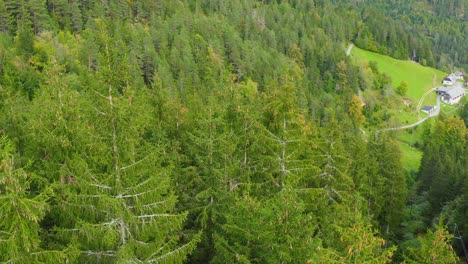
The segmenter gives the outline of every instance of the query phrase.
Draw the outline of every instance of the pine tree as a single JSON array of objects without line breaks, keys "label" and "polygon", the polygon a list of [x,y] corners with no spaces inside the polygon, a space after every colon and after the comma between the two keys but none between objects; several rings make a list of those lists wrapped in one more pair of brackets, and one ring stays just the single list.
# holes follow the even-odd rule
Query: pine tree
[{"label": "pine tree", "polygon": [[197,255],[193,256],[192,261],[207,262],[212,258],[213,239],[213,233],[223,219],[225,213],[230,210],[230,205],[232,201],[232,197],[236,195],[240,188],[244,188],[239,176],[238,167],[239,162],[235,154],[236,150],[237,140],[234,133],[228,130],[224,119],[225,111],[217,104],[218,96],[210,96],[204,104],[202,99],[195,95],[191,99],[185,114],[181,113],[183,121],[179,126],[181,153],[181,161],[177,164],[180,168],[175,179],[177,183],[182,207],[190,210],[193,219],[192,228],[203,228],[203,234]]},{"label": "pine tree", "polygon": [[366,218],[358,213],[353,224],[349,226],[342,226],[338,227],[340,236],[339,241],[335,244],[333,248],[326,248],[320,249],[319,254],[319,263],[391,263],[393,255],[396,249],[396,246],[386,247],[386,241],[378,236],[369,223],[369,219]]},{"label": "pine tree", "polygon": [[464,164],[460,157],[465,157],[466,149],[466,136],[468,132],[464,123],[460,118],[451,117],[445,120],[437,122],[431,136],[431,140],[425,148],[425,153],[422,160],[422,168],[419,173],[419,181],[420,191],[428,193],[428,199],[432,206],[433,211],[431,215],[434,216],[439,212],[445,204],[453,199],[462,192],[463,178],[466,169]]},{"label": "pine tree", "polygon": [[22,112],[23,118],[27,120],[24,126],[25,133],[24,137],[28,143],[24,148],[24,153],[29,157],[36,157],[32,164],[36,173],[42,177],[46,182],[52,182],[59,181],[63,175],[60,175],[60,169],[67,160],[71,159],[74,155],[88,152],[92,150],[88,146],[92,145],[91,140],[94,130],[90,129],[91,125],[86,118],[91,112],[91,104],[85,97],[72,87],[73,83],[77,81],[65,73],[65,67],[57,62],[55,57],[52,57],[50,63],[47,64],[43,70],[46,81],[41,86],[28,108]]},{"label": "pine tree", "polygon": [[13,157],[15,149],[10,141],[7,137],[4,136],[0,138],[0,204],[1,211],[0,224],[0,261],[7,263],[37,263],[73,261],[77,258],[77,253],[75,249],[71,247],[64,251],[52,250],[48,250],[41,248],[41,229],[40,224],[49,208],[48,201],[53,194],[51,186],[33,194],[30,189],[34,176],[27,172],[22,168],[18,168]]},{"label": "pine tree", "polygon": [[262,199],[246,196],[237,199],[233,205],[233,209],[225,213],[226,221],[222,226],[221,232],[215,235],[215,245],[216,253],[212,263],[232,263],[236,262],[245,263],[257,262],[262,263],[284,262],[289,263],[295,262],[306,263],[311,259],[316,259],[320,251],[316,250],[320,247],[320,240],[313,236],[317,229],[317,219],[312,213],[308,212],[305,205],[300,199],[295,190],[285,187],[272,198]]},{"label": "pine tree", "polygon": [[101,21],[97,21],[100,50],[99,67],[96,74],[90,73],[89,79],[95,79],[85,88],[94,111],[85,117],[94,131],[90,145],[91,151],[83,155],[79,150],[60,168],[63,180],[59,200],[61,223],[55,230],[57,240],[70,243],[76,239],[80,250],[80,262],[93,262],[99,260],[107,262],[133,262],[137,261],[182,263],[198,242],[199,234],[192,237],[177,236],[186,217],[186,213],[173,213],[177,199],[171,190],[170,176],[171,172],[171,161],[164,158],[164,143],[152,141],[145,137],[146,133],[158,129],[152,126],[154,116],[149,106],[146,88],[134,88],[135,82],[129,78],[131,71],[139,68],[127,59],[123,42]]},{"label": "pine tree", "polygon": [[406,180],[401,161],[401,153],[399,147],[395,141],[390,138],[379,138],[372,142],[372,146],[374,149],[374,154],[377,160],[379,167],[379,176],[383,180],[382,189],[378,191],[378,195],[383,197],[380,199],[381,205],[375,205],[382,209],[377,217],[380,222],[383,231],[388,237],[391,233],[395,235],[399,227],[402,215],[403,209],[406,203],[407,194],[408,190],[406,184]]},{"label": "pine tree", "polygon": [[8,21],[8,15],[4,0],[0,0],[0,32],[2,32],[7,33],[9,28]]},{"label": "pine tree", "polygon": [[405,262],[413,264],[420,263],[458,263],[459,260],[450,244],[453,237],[453,235],[450,235],[444,226],[439,221],[439,224],[435,226],[435,231],[430,230],[425,234],[418,237],[418,248],[410,248],[405,255]]},{"label": "pine tree", "polygon": [[49,22],[49,18],[46,7],[43,1],[37,0],[29,0],[28,3],[28,8],[34,33],[37,34],[42,31],[44,31],[51,28],[50,27]]},{"label": "pine tree", "polygon": [[300,89],[297,85],[299,84],[303,74],[294,67],[284,70],[285,72],[278,83],[274,82],[270,84],[269,90],[264,93],[264,97],[263,124],[259,124],[261,131],[258,135],[265,148],[265,153],[262,158],[264,160],[262,165],[270,175],[272,187],[275,186],[281,188],[289,183],[291,187],[298,183],[305,180],[306,175],[317,173],[317,167],[307,161],[307,155],[310,154],[311,144],[312,128],[306,119],[302,111],[298,106]]}]

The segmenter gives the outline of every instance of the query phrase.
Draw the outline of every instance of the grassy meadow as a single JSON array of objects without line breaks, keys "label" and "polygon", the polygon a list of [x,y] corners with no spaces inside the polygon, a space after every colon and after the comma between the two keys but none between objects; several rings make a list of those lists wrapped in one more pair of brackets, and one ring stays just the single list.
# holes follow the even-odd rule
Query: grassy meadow
[{"label": "grassy meadow", "polygon": [[[430,89],[439,86],[442,79],[447,76],[447,74],[434,68],[426,67],[414,62],[407,60],[398,60],[385,55],[383,55],[354,47],[351,53],[351,57],[358,63],[373,61],[377,61],[379,70],[389,75],[392,79],[394,87],[398,87],[402,81],[406,81],[408,84],[408,88],[407,97],[410,99],[416,104],[424,93]],[[428,101],[427,103],[430,104],[435,102],[435,94],[427,97]]]},{"label": "grassy meadow", "polygon": [[[398,87],[402,81],[408,82],[408,89],[406,97],[411,100],[411,105],[412,111],[401,111],[406,107],[403,103],[399,104],[397,108],[393,107],[390,111],[399,121],[403,125],[416,122],[421,117],[426,115],[421,112],[417,112],[415,108],[423,95],[432,88],[440,86],[441,81],[447,74],[434,68],[426,67],[412,61],[406,60],[399,60],[380,54],[353,47],[351,54],[351,58],[358,64],[367,63],[370,61],[376,61],[378,66],[379,71],[386,73],[392,78],[392,83],[394,87]],[[416,148],[413,144],[420,140],[420,126],[413,132],[406,130],[397,131],[400,142],[400,148],[402,152],[404,168],[408,171],[418,171],[420,164],[422,155],[422,151]],[[425,99],[422,106],[429,105],[435,105],[436,97],[435,92],[431,92]]]}]

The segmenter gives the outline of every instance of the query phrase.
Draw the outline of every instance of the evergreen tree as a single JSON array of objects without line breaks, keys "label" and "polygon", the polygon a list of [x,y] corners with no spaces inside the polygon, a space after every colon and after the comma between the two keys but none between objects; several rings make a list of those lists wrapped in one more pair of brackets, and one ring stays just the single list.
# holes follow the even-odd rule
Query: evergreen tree
[{"label": "evergreen tree", "polygon": [[465,126],[468,127],[468,104],[464,104],[464,105],[461,111],[460,115],[464,122],[465,122]]},{"label": "evergreen tree", "polygon": [[48,15],[46,7],[43,1],[35,0],[29,0],[28,3],[28,7],[30,15],[33,30],[35,34],[37,34],[42,31],[44,31],[48,29],[50,29],[49,21],[50,17]]},{"label": "evergreen tree", "polygon": [[17,34],[16,41],[16,46],[19,51],[19,55],[20,53],[26,59],[28,59],[33,55],[34,51],[34,33],[32,29],[29,21],[25,21],[24,24],[21,24]]},{"label": "evergreen tree", "polygon": [[320,263],[391,263],[394,251],[396,250],[396,246],[388,247],[386,245],[386,241],[376,235],[369,224],[368,219],[359,214],[355,217],[356,221],[352,226],[344,227],[339,227],[339,231],[340,237],[337,245],[333,248],[327,248],[318,250]]},{"label": "evergreen tree", "polygon": [[306,212],[306,207],[294,191],[287,187],[269,199],[257,199],[247,196],[239,198],[234,204],[235,209],[226,213],[226,222],[222,227],[222,233],[215,234],[215,244],[216,254],[212,263],[229,263],[238,262],[245,263],[256,262],[261,263],[284,262],[298,262],[305,263],[312,259],[317,259],[318,249],[321,241],[313,236],[317,227],[315,215]]},{"label": "evergreen tree", "polygon": [[381,225],[383,234],[384,233],[387,237],[398,234],[400,224],[402,219],[402,211],[406,203],[407,193],[407,188],[405,176],[401,161],[401,153],[399,147],[395,141],[390,138],[379,138],[372,142],[373,154],[376,157],[379,169],[378,176],[383,180],[382,189],[378,190],[378,195],[384,198],[379,199],[382,204],[376,206],[382,209],[377,217]]},{"label": "evergreen tree", "polygon": [[60,172],[63,177],[61,192],[58,200],[61,211],[59,216],[66,221],[57,222],[56,239],[66,243],[78,238],[80,253],[79,261],[90,261],[121,262],[136,261],[181,263],[196,245],[199,235],[190,238],[177,236],[187,215],[174,213],[176,197],[172,192],[170,183],[171,161],[164,159],[164,145],[160,142],[152,142],[145,138],[145,134],[157,128],[152,127],[153,112],[149,111],[148,96],[145,89],[133,88],[129,75],[131,65],[126,57],[122,43],[117,39],[109,36],[116,33],[109,30],[104,22],[97,21],[100,50],[99,69],[93,77],[96,81],[88,84],[87,93],[95,111],[84,118],[93,128],[93,138],[90,143],[91,151],[84,155],[78,155],[79,151],[64,163]]},{"label": "evergreen tree", "polygon": [[459,259],[454,252],[452,246],[450,245],[453,235],[450,235],[443,225],[442,226],[440,222],[438,226],[437,224],[434,231],[430,230],[425,234],[418,237],[418,248],[411,248],[405,255],[405,262],[410,263],[458,263]]},{"label": "evergreen tree", "polygon": [[5,4],[4,0],[0,0],[0,32],[7,33],[9,28],[8,21],[8,13]]},{"label": "evergreen tree", "polygon": [[444,205],[448,202],[452,200],[461,193],[461,187],[463,183],[463,176],[466,171],[466,166],[459,157],[465,157],[466,149],[466,136],[468,133],[463,121],[459,118],[451,117],[437,123],[431,135],[432,140],[428,144],[422,160],[422,166],[419,177],[420,191],[427,192],[429,200],[432,206],[432,216],[438,214]]},{"label": "evergreen tree", "polygon": [[48,200],[53,194],[51,185],[43,190],[36,191],[36,194],[30,192],[31,184],[34,176],[28,173],[22,168],[18,168],[14,158],[15,149],[7,137],[3,136],[0,139],[0,206],[2,213],[0,219],[0,261],[7,263],[37,263],[74,261],[77,256],[76,250],[72,247],[64,251],[53,250],[49,250],[41,248],[41,232],[40,223],[44,218],[45,214],[49,208]]}]

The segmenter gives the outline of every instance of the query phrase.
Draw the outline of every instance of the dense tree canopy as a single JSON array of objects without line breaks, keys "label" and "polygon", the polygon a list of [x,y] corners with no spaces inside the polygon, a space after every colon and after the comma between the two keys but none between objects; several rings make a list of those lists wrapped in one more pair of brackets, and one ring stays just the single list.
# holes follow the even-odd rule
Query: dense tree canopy
[{"label": "dense tree canopy", "polygon": [[[467,131],[462,119],[454,117],[443,118],[436,123],[423,146],[425,152],[413,191],[401,161],[402,154],[393,134],[369,135],[362,132],[363,125],[374,129],[389,118],[377,101],[362,102],[361,91],[371,90],[386,100],[392,100],[391,79],[374,64],[357,66],[345,55],[344,48],[351,41],[361,47],[400,58],[410,58],[441,69],[467,65],[459,49],[431,48],[436,45],[466,46],[459,21],[464,1],[452,1],[454,6],[437,12],[422,22],[420,13],[406,15],[417,3],[402,1],[314,1],[153,0],[127,1],[0,0],[0,231],[0,261],[19,263],[115,263],[119,262],[168,263],[384,263],[396,258],[409,261],[456,261],[445,225],[458,224],[466,242],[468,235],[467,210],[468,177]],[[451,217],[434,230],[430,224],[444,214]],[[411,218],[404,212],[412,206],[419,208],[418,214]],[[409,229],[409,224],[419,219],[423,222],[420,229]],[[420,197],[421,203],[407,204],[409,195]],[[439,1],[429,1],[425,9],[440,8]],[[453,37],[445,39],[444,27],[451,27]],[[435,17],[444,22],[436,28]],[[466,106],[461,115],[466,123]],[[435,36],[428,41],[427,31]]]}]

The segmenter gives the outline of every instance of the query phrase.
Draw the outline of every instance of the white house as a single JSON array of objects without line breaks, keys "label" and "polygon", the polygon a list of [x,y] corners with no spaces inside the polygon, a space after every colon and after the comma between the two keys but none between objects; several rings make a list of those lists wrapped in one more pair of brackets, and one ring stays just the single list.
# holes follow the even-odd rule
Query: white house
[{"label": "white house", "polygon": [[454,84],[452,83],[454,83],[452,79],[448,77],[447,77],[443,79],[442,84],[446,85],[450,85],[450,86]]},{"label": "white house", "polygon": [[464,80],[464,76],[462,72],[460,71],[456,71],[458,72],[453,73],[453,75],[456,79],[457,80]]},{"label": "white house", "polygon": [[462,97],[466,95],[466,93],[464,89],[460,86],[455,86],[457,87],[442,87],[438,89],[437,88],[437,92],[441,97],[442,101],[448,104],[458,104]]},{"label": "white house", "polygon": [[420,110],[425,113],[430,114],[435,110],[436,110],[437,106],[432,107],[430,106],[425,106]]},{"label": "white house", "polygon": [[450,75],[443,79],[442,83],[445,85],[449,85],[450,86],[455,85],[453,84],[459,80],[464,80],[464,77],[462,72],[458,71],[454,73],[451,73]]}]

